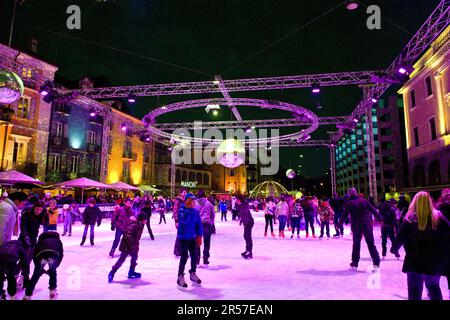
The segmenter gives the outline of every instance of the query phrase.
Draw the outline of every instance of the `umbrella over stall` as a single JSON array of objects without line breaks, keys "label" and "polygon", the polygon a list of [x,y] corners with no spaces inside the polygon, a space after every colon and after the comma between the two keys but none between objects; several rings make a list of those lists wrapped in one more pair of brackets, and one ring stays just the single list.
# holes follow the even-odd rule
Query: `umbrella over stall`
[{"label": "umbrella over stall", "polygon": [[135,191],[139,190],[139,188],[128,184],[120,181],[118,181],[118,182],[110,184],[109,187],[109,189],[112,189],[122,191]]},{"label": "umbrella over stall", "polygon": [[6,171],[0,172],[0,185],[5,186],[11,186],[19,184],[31,184],[40,185],[44,184],[44,182],[26,175],[18,171],[14,170],[8,170]]},{"label": "umbrella over stall", "polygon": [[58,183],[54,185],[54,186],[66,188],[81,188],[82,192],[82,198],[81,202],[83,203],[84,191],[84,189],[91,188],[107,189],[111,187],[110,186],[106,184],[93,180],[86,178],[79,178],[72,180]]}]

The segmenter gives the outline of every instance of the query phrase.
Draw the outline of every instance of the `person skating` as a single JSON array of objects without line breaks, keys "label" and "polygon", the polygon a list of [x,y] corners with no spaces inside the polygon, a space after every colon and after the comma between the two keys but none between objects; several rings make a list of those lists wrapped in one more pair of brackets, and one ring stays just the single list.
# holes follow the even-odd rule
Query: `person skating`
[{"label": "person skating", "polygon": [[240,254],[246,259],[250,259],[254,257],[252,251],[253,247],[252,236],[252,229],[254,225],[254,220],[249,209],[248,203],[243,195],[239,194],[236,198],[237,209],[239,210],[240,221],[240,225],[244,224],[244,237],[246,244],[246,251]]},{"label": "person skating", "polygon": [[18,234],[15,234],[16,224],[18,225],[18,218],[19,210],[23,209],[26,203],[28,196],[23,192],[15,192],[8,195],[5,191],[3,198],[4,199],[0,199],[0,245],[7,242],[11,240],[12,236]]},{"label": "person skating", "polygon": [[[389,236],[392,245],[395,240],[395,231],[397,228],[396,226],[397,222],[397,218],[395,209],[393,206],[395,199],[391,199],[384,202],[380,207],[379,211],[382,218],[382,224],[381,228],[382,236],[382,257],[385,258],[387,251],[387,239]],[[396,257],[399,258],[400,256],[396,251]]]},{"label": "person skating", "polygon": [[270,226],[271,236],[275,238],[275,234],[273,228],[273,218],[275,214],[276,210],[276,205],[273,201],[272,197],[268,197],[264,208],[265,216],[264,214],[265,220],[265,228],[264,237],[268,236],[267,235],[267,231],[269,224]]},{"label": "person skating", "polygon": [[[180,188],[180,193],[179,195],[174,201],[172,218],[174,219],[176,229],[178,229],[178,214],[180,209],[184,207],[184,203],[186,195],[189,191],[185,188],[184,187]],[[180,241],[178,237],[177,236],[175,241],[174,248],[174,254],[177,258],[181,256],[181,248]]]},{"label": "person skating", "polygon": [[23,245],[22,241],[16,240],[12,240],[0,246],[0,300],[6,300],[6,293],[4,289],[4,283],[6,279],[8,283],[7,290],[10,300],[16,300],[17,286],[16,277],[17,269],[18,264],[22,270],[22,274],[24,277],[24,282],[27,283],[29,274],[29,263],[27,263],[27,252]]},{"label": "person skating", "polygon": [[57,207],[57,202],[55,199],[51,199],[53,200],[50,200],[49,206],[46,211],[46,214],[44,228],[44,232],[51,231],[55,231],[57,230],[57,226],[59,214],[59,211]]},{"label": "person skating", "polygon": [[335,193],[329,203],[334,213],[334,222],[333,220],[335,231],[336,233],[332,236],[335,237],[342,237],[344,234],[344,229],[343,225],[339,226],[339,221],[342,215],[344,208],[344,200]]},{"label": "person skating", "polygon": [[[438,209],[447,220],[450,221],[450,188],[447,188],[442,191],[441,200],[440,205],[439,203]],[[450,252],[448,252],[448,257],[449,257],[445,271],[444,275],[445,275],[447,279],[448,289],[448,297],[450,300]],[[449,249],[450,251],[450,247],[449,245]]]},{"label": "person skating", "polygon": [[349,199],[345,206],[344,212],[339,223],[343,224],[350,214],[351,220],[351,227],[353,235],[353,243],[351,268],[357,269],[360,258],[361,238],[364,236],[373,262],[374,269],[377,270],[380,265],[380,257],[374,242],[372,219],[372,215],[375,215],[381,221],[381,217],[378,212],[365,198],[359,197],[356,188],[350,188],[348,192],[349,195]]},{"label": "person skating", "polygon": [[[196,202],[195,209],[199,211],[200,216],[203,228],[203,241],[204,245],[203,256],[203,263],[206,267],[209,263],[212,228],[214,224],[215,218],[214,206],[211,202],[207,200],[204,190],[199,190],[197,193],[197,198]],[[197,265],[200,261],[200,246],[197,251]]]},{"label": "person skating", "polygon": [[223,200],[221,200],[218,206],[218,209],[221,213],[221,221],[225,220],[226,222],[227,220],[227,203]]},{"label": "person skating", "polygon": [[300,238],[300,222],[303,217],[304,217],[304,213],[303,209],[301,205],[301,200],[300,198],[295,201],[295,202],[292,209],[291,219],[291,223],[292,229],[291,240],[294,236],[296,228],[297,230],[297,238]]},{"label": "person skating", "polygon": [[[25,295],[24,300],[30,300],[33,294],[35,287],[41,276],[45,273],[49,275],[49,288],[50,292],[49,296],[50,300],[56,300],[58,296],[57,289],[57,269],[62,261],[64,252],[62,243],[60,239],[59,234],[55,231],[49,231],[41,234],[35,248],[33,256],[34,270],[32,277],[25,285]],[[48,265],[48,270],[45,270],[46,265]]]},{"label": "person skating", "polygon": [[148,217],[145,213],[140,213],[136,219],[130,219],[127,226],[124,231],[122,239],[120,243],[119,250],[122,252],[118,260],[114,265],[108,275],[108,282],[111,283],[117,270],[122,266],[129,254],[131,258],[130,264],[130,268],[128,274],[128,278],[141,278],[141,274],[136,272],[135,269],[137,265],[137,262],[139,250],[139,244],[142,233]]},{"label": "person skating", "polygon": [[148,218],[147,220],[146,227],[151,239],[154,240],[155,240],[151,227],[150,223],[152,212],[152,206],[153,206],[152,202],[149,198],[148,195],[146,200],[144,196],[143,204],[141,207],[141,212],[146,213]]},{"label": "person skating", "polygon": [[390,251],[395,254],[403,245],[406,253],[402,271],[407,274],[408,296],[408,300],[421,300],[424,282],[427,288],[431,300],[442,300],[442,293],[439,285],[441,275],[445,275],[445,270],[447,266],[450,242],[450,229],[449,222],[439,211],[434,209],[432,201],[427,192],[419,192],[414,197],[401,225],[394,244]]},{"label": "person skating", "polygon": [[163,220],[165,225],[166,224],[165,213],[166,209],[166,205],[162,195],[159,195],[159,196],[155,204],[155,207],[158,212],[160,215],[160,219],[159,224],[161,224]]},{"label": "person skating", "polygon": [[71,236],[72,232],[72,227],[73,221],[72,212],[70,209],[70,205],[68,204],[64,204],[62,209],[61,214],[64,224],[64,230],[62,236],[65,236],[68,232],[68,236]]},{"label": "person skating", "polygon": [[196,198],[192,193],[187,193],[184,198],[184,205],[179,208],[178,215],[178,220],[177,239],[179,239],[181,250],[181,258],[179,264],[177,282],[178,287],[182,289],[186,288],[187,284],[184,277],[184,272],[188,257],[190,254],[191,263],[191,267],[189,271],[191,281],[196,285],[202,284],[196,273],[197,263],[197,247],[200,247],[202,242],[203,228],[199,212],[195,208],[195,202]]},{"label": "person skating", "polygon": [[314,203],[311,197],[305,197],[305,198],[302,202],[303,211],[304,211],[305,224],[306,238],[310,237],[309,236],[309,230],[308,226],[310,226],[313,238],[316,238],[315,234],[314,221],[315,208]]},{"label": "person skating", "polygon": [[319,205],[319,212],[321,229],[321,233],[319,237],[321,239],[323,238],[324,234],[324,230],[326,227],[326,232],[327,238],[330,238],[330,227],[329,229],[330,222],[334,222],[334,214],[333,210],[327,201],[323,200]]},{"label": "person skating", "polygon": [[122,236],[129,223],[130,218],[134,217],[134,212],[132,206],[134,202],[130,199],[126,199],[123,207],[117,207],[111,219],[111,230],[115,232],[115,236],[109,255],[110,258],[113,258],[115,251],[119,244]]},{"label": "person skating", "polygon": [[100,226],[102,218],[101,210],[97,207],[95,207],[95,201],[92,197],[88,201],[88,205],[85,209],[82,215],[82,222],[85,226],[80,246],[83,246],[86,240],[88,229],[90,227],[90,241],[92,247],[94,244],[94,235],[95,237],[94,231],[95,225]]},{"label": "person skating", "polygon": [[284,232],[288,218],[289,214],[289,206],[284,196],[282,196],[279,203],[277,204],[276,213],[277,216],[279,221],[279,237],[285,238]]}]

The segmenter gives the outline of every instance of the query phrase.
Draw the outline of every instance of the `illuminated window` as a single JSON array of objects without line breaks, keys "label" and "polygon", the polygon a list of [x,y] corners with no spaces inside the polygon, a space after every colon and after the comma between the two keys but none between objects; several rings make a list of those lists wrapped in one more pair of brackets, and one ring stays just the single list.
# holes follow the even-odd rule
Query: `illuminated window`
[{"label": "illuminated window", "polygon": [[32,98],[26,97],[21,97],[19,100],[17,110],[17,116],[21,118],[28,119],[30,111],[31,99]]},{"label": "illuminated window", "polygon": [[23,69],[22,67],[22,78],[31,78],[32,76],[32,70],[24,67]]}]

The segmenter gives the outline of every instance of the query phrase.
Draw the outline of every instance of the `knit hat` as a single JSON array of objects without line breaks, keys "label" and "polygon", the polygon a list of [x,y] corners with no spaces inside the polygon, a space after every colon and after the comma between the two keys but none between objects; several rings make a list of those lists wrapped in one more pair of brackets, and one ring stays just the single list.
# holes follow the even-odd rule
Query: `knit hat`
[{"label": "knit hat", "polygon": [[196,199],[195,195],[191,193],[187,193],[185,199],[186,200],[190,198],[194,200]]}]

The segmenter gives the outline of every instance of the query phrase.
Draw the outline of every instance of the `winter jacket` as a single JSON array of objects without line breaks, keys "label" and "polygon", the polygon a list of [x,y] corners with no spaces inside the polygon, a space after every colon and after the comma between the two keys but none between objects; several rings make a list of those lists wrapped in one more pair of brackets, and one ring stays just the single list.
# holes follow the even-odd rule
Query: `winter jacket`
[{"label": "winter jacket", "polygon": [[304,213],[304,215],[308,217],[313,217],[315,212],[315,206],[313,202],[309,200],[306,200],[301,203]]},{"label": "winter jacket", "polygon": [[392,227],[397,225],[397,216],[396,211],[394,207],[387,203],[384,203],[380,208],[380,214],[382,218],[383,224],[383,226],[392,226]]},{"label": "winter jacket", "polygon": [[11,240],[13,234],[14,226],[16,222],[16,212],[12,206],[8,203],[4,201],[0,201],[0,245],[1,245]]},{"label": "winter jacket", "polygon": [[301,205],[301,203],[294,203],[293,209],[292,211],[291,218],[303,218],[304,216],[304,211]]},{"label": "winter jacket", "polygon": [[265,211],[264,209],[265,213],[266,214],[270,215],[275,216],[277,207],[272,201],[272,205],[266,204]]},{"label": "winter jacket", "polygon": [[319,206],[319,211],[320,221],[327,222],[325,221],[332,222],[334,221],[334,212],[331,206],[323,207],[325,206]]},{"label": "winter jacket", "polygon": [[203,236],[203,226],[201,220],[200,215],[197,209],[193,208],[186,208],[184,205],[180,207],[178,214],[178,224],[177,236],[179,240],[193,240],[199,236]]},{"label": "winter jacket", "polygon": [[239,205],[236,205],[237,209],[238,209],[239,213],[240,220],[244,225],[245,226],[249,224],[254,223],[254,220],[252,216],[248,207],[248,203],[246,202],[244,202]]},{"label": "winter jacket", "polygon": [[46,225],[55,225],[58,223],[58,219],[59,213],[58,208],[52,209],[49,207],[46,211],[47,216],[46,219]]},{"label": "winter jacket", "polygon": [[221,201],[219,204],[218,209],[222,212],[227,212],[227,205],[226,203]]},{"label": "winter jacket", "polygon": [[96,223],[99,225],[101,224],[102,216],[100,209],[97,207],[91,207],[89,206],[85,208],[85,209],[82,216],[82,220],[83,224],[88,225],[95,225]]},{"label": "winter jacket", "polygon": [[[450,203],[445,203],[445,202],[441,204],[440,204],[438,209],[447,220],[450,221]],[[449,248],[447,266],[445,270],[445,276],[450,277],[450,244],[448,250]]]},{"label": "winter jacket", "polygon": [[124,207],[118,207],[115,211],[112,217],[111,221],[111,225],[121,231],[124,231],[126,227],[127,227],[130,220],[130,217],[133,216],[133,212],[132,208],[128,208]]},{"label": "winter jacket", "polygon": [[342,213],[344,208],[344,201],[342,198],[338,197],[333,197],[335,198],[330,199],[329,203],[335,213]]},{"label": "winter jacket", "polygon": [[27,262],[27,253],[21,241],[17,240],[12,240],[0,246],[0,264],[17,265],[15,264],[19,263],[21,267],[22,273],[28,279],[29,271],[29,266]]},{"label": "winter jacket", "polygon": [[173,209],[173,213],[172,217],[175,221],[175,223],[177,223],[179,219],[179,212],[182,207],[184,207],[184,200],[179,197],[174,200]]},{"label": "winter jacket", "polygon": [[279,202],[276,209],[276,214],[278,217],[281,216],[289,216],[289,206],[287,202],[283,201]]},{"label": "winter jacket", "polygon": [[351,218],[351,224],[353,232],[361,232],[367,229],[372,229],[372,214],[376,216],[379,220],[383,220],[378,212],[366,199],[357,197],[352,197],[346,204],[343,215],[341,218],[341,225],[347,218],[349,214]]},{"label": "winter jacket", "polygon": [[450,235],[450,228],[448,220],[442,216],[435,231],[430,226],[424,231],[418,230],[417,216],[413,216],[410,222],[405,219],[400,227],[399,231],[393,246],[392,251],[397,251],[403,244],[406,252],[402,272],[413,272],[426,275],[445,275],[449,257]]},{"label": "winter jacket", "polygon": [[202,223],[213,225],[215,220],[215,216],[214,207],[206,198],[200,198],[196,200],[196,202],[195,209],[199,211],[200,216]]},{"label": "winter jacket", "polygon": [[37,241],[39,233],[39,229],[45,218],[45,213],[43,210],[39,216],[38,216],[33,212],[33,208],[30,208],[25,211],[22,214],[20,225],[20,232],[19,239],[24,243],[28,241],[31,246],[35,245]]},{"label": "winter jacket", "polygon": [[124,232],[119,248],[120,251],[130,254],[137,254],[139,251],[139,244],[142,233],[143,232],[144,224],[136,220],[131,219],[128,224],[124,231]]},{"label": "winter jacket", "polygon": [[159,198],[155,203],[155,208],[157,209],[158,213],[163,214],[164,214],[166,209],[165,207],[165,203],[163,199],[159,200]]},{"label": "winter jacket", "polygon": [[53,231],[49,231],[41,234],[36,245],[34,250],[33,259],[38,259],[43,253],[50,252],[58,254],[58,261],[57,266],[59,266],[63,258],[63,252],[64,254],[63,246],[58,233]]}]

